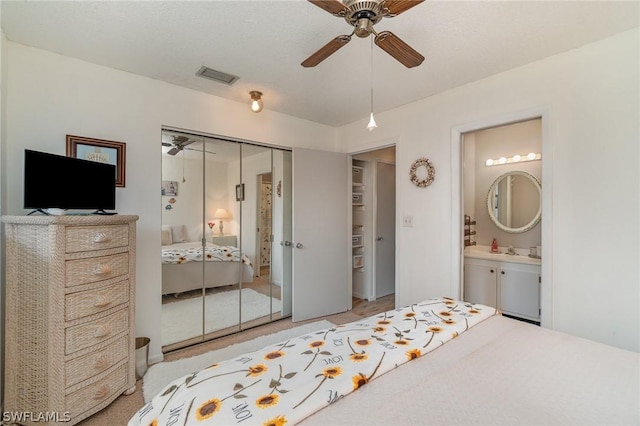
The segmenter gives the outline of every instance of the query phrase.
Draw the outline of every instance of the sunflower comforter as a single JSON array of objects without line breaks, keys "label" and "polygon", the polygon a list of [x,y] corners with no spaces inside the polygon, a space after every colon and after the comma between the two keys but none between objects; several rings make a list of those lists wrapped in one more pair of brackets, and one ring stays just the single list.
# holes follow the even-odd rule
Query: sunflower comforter
[{"label": "sunflower comforter", "polygon": [[251,265],[249,258],[245,255],[240,253],[240,250],[236,247],[214,245],[210,244],[203,248],[200,244],[192,247],[170,248],[163,248],[161,254],[162,264],[180,264],[190,262],[200,262],[204,260],[208,262],[237,262],[241,260],[243,264]]},{"label": "sunflower comforter", "polygon": [[173,381],[130,419],[129,426],[145,425],[244,424],[275,425],[292,425],[365,385],[371,380],[444,344],[472,326],[497,313],[494,308],[442,298],[429,300],[403,308],[376,315],[362,320],[305,335],[232,359],[221,362]]}]

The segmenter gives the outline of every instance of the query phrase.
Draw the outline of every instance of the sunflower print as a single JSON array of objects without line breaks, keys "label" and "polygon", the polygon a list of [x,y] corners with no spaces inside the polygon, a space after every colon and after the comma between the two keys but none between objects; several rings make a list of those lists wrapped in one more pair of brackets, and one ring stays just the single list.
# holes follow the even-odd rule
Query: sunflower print
[{"label": "sunflower print", "polygon": [[279,401],[279,395],[275,394],[270,394],[262,396],[255,401],[255,403],[258,408],[265,409],[277,405]]},{"label": "sunflower print", "polygon": [[361,373],[358,374],[352,377],[353,389],[354,390],[356,390],[363,386],[369,382],[369,380],[366,376]]},{"label": "sunflower print", "polygon": [[270,419],[263,423],[263,426],[284,426],[287,422],[286,418],[282,415]]},{"label": "sunflower print", "polygon": [[[138,426],[155,426],[169,423],[182,424],[236,424],[249,417],[252,424],[271,426],[286,426],[297,423],[323,406],[334,402],[374,380],[379,376],[403,364],[420,358],[497,312],[493,308],[445,299],[437,299],[423,302],[358,321],[293,338],[258,351],[210,365],[206,373],[198,372],[177,381],[169,390],[164,390],[132,420],[131,424]],[[305,369],[305,364],[315,356],[315,362]],[[218,250],[217,255],[223,257],[228,253]],[[174,410],[184,405],[184,410]]]},{"label": "sunflower print", "polygon": [[421,355],[421,351],[418,349],[413,349],[411,350],[406,352],[407,357],[409,361],[413,360],[420,357]]},{"label": "sunflower print", "polygon": [[337,366],[338,367],[330,367],[323,370],[322,375],[328,378],[332,379],[342,374],[342,368]]},{"label": "sunflower print", "polygon": [[261,375],[267,371],[268,369],[266,365],[262,364],[259,364],[254,366],[250,366],[248,372],[247,376],[256,377]]},{"label": "sunflower print", "polygon": [[285,354],[284,352],[280,351],[273,351],[264,355],[264,359],[268,360],[272,360],[277,359],[284,356]]},{"label": "sunflower print", "polygon": [[356,362],[362,362],[367,360],[368,359],[368,355],[365,353],[352,353],[349,357],[351,361]]},{"label": "sunflower print", "polygon": [[221,401],[217,398],[213,398],[205,402],[197,408],[195,413],[197,421],[202,421],[208,419],[214,415],[215,413],[219,411],[222,405]]}]

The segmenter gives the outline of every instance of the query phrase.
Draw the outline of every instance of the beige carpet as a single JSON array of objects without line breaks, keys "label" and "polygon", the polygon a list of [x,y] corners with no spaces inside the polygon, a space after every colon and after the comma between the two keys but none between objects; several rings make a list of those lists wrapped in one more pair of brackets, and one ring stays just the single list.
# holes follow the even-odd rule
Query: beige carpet
[{"label": "beige carpet", "polygon": [[[184,349],[165,355],[165,362],[198,355],[252,339],[262,335],[275,333],[279,331],[324,319],[335,324],[342,324],[357,320],[363,317],[352,312],[347,312],[339,314],[332,315],[303,322],[293,323],[290,318],[271,323],[189,348]],[[80,423],[83,426],[113,426],[126,425],[131,417],[144,405],[142,386],[142,381],[138,380],[136,384],[136,391],[128,396],[120,396],[111,405]]]},{"label": "beige carpet", "polygon": [[242,300],[240,304],[240,290],[233,290],[206,295],[204,301],[199,297],[162,304],[162,347],[182,341],[201,336],[203,332],[203,306],[204,308],[204,334],[231,327],[237,326],[240,315],[240,307],[242,307],[242,321],[247,322],[268,315],[272,312],[280,312],[282,304],[280,300],[272,298],[248,288],[242,288]]}]

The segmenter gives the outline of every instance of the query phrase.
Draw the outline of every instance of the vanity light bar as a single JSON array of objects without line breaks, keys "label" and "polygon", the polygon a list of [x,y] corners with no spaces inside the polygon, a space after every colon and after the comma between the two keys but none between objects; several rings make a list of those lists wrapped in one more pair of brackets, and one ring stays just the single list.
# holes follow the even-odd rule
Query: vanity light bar
[{"label": "vanity light bar", "polygon": [[528,154],[519,155],[517,154],[509,158],[505,157],[501,157],[497,159],[487,159],[485,163],[486,167],[509,164],[526,162],[531,161],[541,160],[541,153],[534,153],[532,152]]}]

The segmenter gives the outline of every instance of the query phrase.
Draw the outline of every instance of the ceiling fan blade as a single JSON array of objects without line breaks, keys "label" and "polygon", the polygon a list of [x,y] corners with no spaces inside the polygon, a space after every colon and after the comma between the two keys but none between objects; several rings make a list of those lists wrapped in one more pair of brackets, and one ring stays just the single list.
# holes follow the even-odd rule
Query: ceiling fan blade
[{"label": "ceiling fan blade", "polygon": [[172,156],[177,154],[177,153],[181,151],[181,149],[177,147],[172,147],[167,153],[168,155],[172,155]]},{"label": "ceiling fan blade", "polygon": [[337,0],[307,0],[311,3],[336,16],[344,16],[347,10],[343,3]]},{"label": "ceiling fan blade", "polygon": [[375,43],[386,52],[408,68],[412,68],[421,64],[425,58],[419,53],[394,34],[389,31],[384,31],[377,34],[375,38]]},{"label": "ceiling fan blade", "polygon": [[385,0],[383,7],[387,9],[390,16],[394,16],[398,15],[415,6],[423,2],[425,0]]},{"label": "ceiling fan blade", "polygon": [[317,65],[339,49],[345,45],[350,41],[351,37],[350,35],[340,35],[335,38],[328,43],[302,62],[301,65],[304,67],[313,67]]}]

